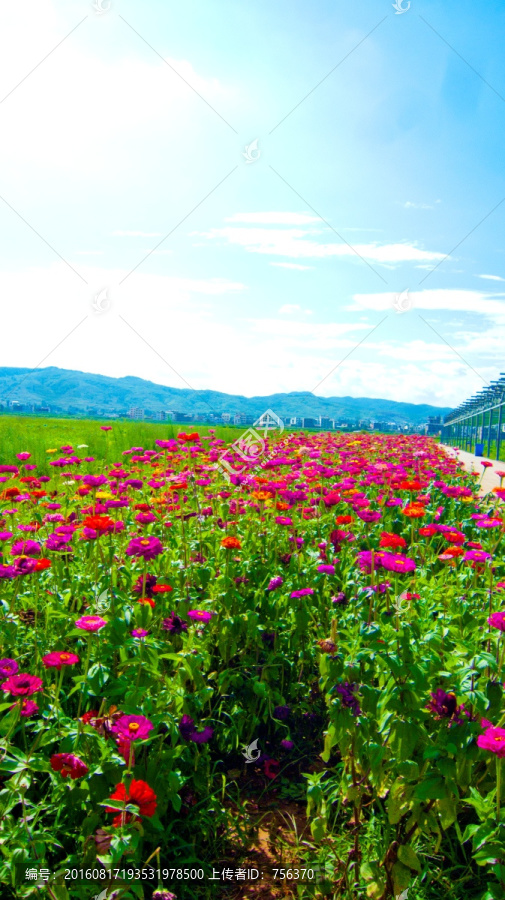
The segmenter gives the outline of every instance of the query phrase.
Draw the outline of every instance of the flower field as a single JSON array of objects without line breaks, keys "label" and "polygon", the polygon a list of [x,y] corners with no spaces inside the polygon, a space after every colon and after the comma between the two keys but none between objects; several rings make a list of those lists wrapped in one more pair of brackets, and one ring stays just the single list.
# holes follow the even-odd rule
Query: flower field
[{"label": "flower field", "polygon": [[[261,459],[248,463],[211,430],[148,439],[147,445],[118,448],[116,428],[88,422],[86,447],[66,442],[65,427],[52,445],[37,441],[0,447],[0,869],[1,897],[91,898],[298,897],[386,900],[394,898],[500,900],[505,896],[505,794],[502,771],[505,743],[502,665],[505,647],[504,489],[478,498],[476,481],[432,439],[420,436],[327,433],[267,435]],[[287,876],[265,871],[261,887],[242,882],[235,873],[268,856]],[[154,880],[135,879],[108,887],[109,871],[144,870],[154,868]],[[284,825],[271,828],[258,856],[260,819],[284,809]],[[314,880],[293,874],[310,868],[319,873]]]}]

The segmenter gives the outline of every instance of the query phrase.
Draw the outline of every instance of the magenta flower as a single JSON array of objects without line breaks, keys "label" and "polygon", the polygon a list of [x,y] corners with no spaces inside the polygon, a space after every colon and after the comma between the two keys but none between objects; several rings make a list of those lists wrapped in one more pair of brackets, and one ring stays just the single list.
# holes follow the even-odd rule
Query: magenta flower
[{"label": "magenta flower", "polygon": [[314,590],[310,588],[305,588],[298,590],[291,593],[290,596],[291,599],[301,598],[302,597],[314,594]]},{"label": "magenta flower", "polygon": [[46,668],[56,668],[59,672],[63,666],[68,666],[73,665],[79,662],[79,657],[73,653],[62,651],[53,651],[41,658],[43,663]]},{"label": "magenta flower", "polygon": [[275,518],[275,522],[280,525],[287,526],[293,525],[292,524],[292,519],[286,516],[278,516],[276,517]]},{"label": "magenta flower", "polygon": [[281,586],[282,586],[283,582],[283,578],[281,576],[277,576],[273,578],[272,578],[269,583],[266,589],[268,591],[272,591],[276,589]]},{"label": "magenta flower", "polygon": [[39,556],[41,552],[41,547],[39,543],[31,540],[25,541],[18,541],[13,544],[10,551],[13,556]]},{"label": "magenta flower", "polygon": [[18,663],[13,659],[5,658],[0,660],[0,677],[6,678],[10,676],[18,673],[19,669]]},{"label": "magenta flower", "polygon": [[148,635],[149,633],[147,630],[143,629],[133,629],[131,633],[133,637],[137,638],[142,639]]},{"label": "magenta flower", "polygon": [[[26,698],[21,701],[20,716],[24,718],[30,717],[39,711],[38,705],[32,700]],[[10,710],[15,709],[16,705],[15,704],[9,708]]]},{"label": "magenta flower", "polygon": [[144,740],[149,736],[149,732],[155,727],[150,720],[143,716],[131,715],[122,715],[114,724],[111,730],[116,734],[121,735],[129,740]]},{"label": "magenta flower", "polygon": [[138,558],[140,557],[149,560],[153,559],[163,552],[163,546],[157,537],[147,537],[145,538],[134,538],[128,545],[126,551],[126,555]]},{"label": "magenta flower", "polygon": [[107,621],[96,615],[87,615],[78,619],[75,623],[76,627],[89,632],[95,632],[101,629],[107,624]]},{"label": "magenta flower", "polygon": [[72,553],[72,547],[68,545],[72,539],[72,534],[58,534],[54,533],[46,539],[45,549],[49,551],[69,553]]},{"label": "magenta flower", "polygon": [[317,571],[325,574],[329,574],[331,575],[335,574],[335,566],[330,564],[322,564],[317,567]]},{"label": "magenta flower", "polygon": [[190,610],[187,614],[190,619],[196,622],[208,623],[211,619],[215,613],[211,611],[197,610]]},{"label": "magenta flower", "polygon": [[492,627],[496,628],[501,631],[505,631],[505,611],[499,611],[494,613],[488,618],[488,622]]},{"label": "magenta flower", "polygon": [[82,480],[83,484],[93,488],[96,488],[107,483],[107,478],[103,475],[85,475]]},{"label": "magenta flower", "polygon": [[500,758],[505,757],[505,729],[497,727],[491,726],[481,735],[477,739],[477,743],[480,748],[494,753]]},{"label": "magenta flower", "polygon": [[381,563],[382,567],[388,571],[399,572],[411,572],[416,569],[416,565],[413,560],[400,554],[396,554],[384,553],[382,556]]},{"label": "magenta flower", "polygon": [[9,540],[13,535],[13,533],[9,531],[0,531],[0,542],[3,542]]},{"label": "magenta flower", "polygon": [[31,695],[40,691],[43,686],[42,680],[38,677],[23,673],[19,673],[10,676],[1,686],[4,691],[13,695],[21,697]]},{"label": "magenta flower", "polygon": [[463,557],[463,561],[483,562],[488,559],[492,559],[492,554],[486,552],[482,550],[473,550],[466,553]]}]

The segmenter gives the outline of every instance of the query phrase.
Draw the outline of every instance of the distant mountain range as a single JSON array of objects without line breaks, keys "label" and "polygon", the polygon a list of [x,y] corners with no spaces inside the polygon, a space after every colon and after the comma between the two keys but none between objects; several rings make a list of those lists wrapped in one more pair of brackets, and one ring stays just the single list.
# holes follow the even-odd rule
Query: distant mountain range
[{"label": "distant mountain range", "polygon": [[298,417],[328,417],[338,422],[372,420],[410,426],[422,425],[431,416],[443,416],[451,411],[451,407],[439,407],[426,404],[412,404],[383,399],[343,397],[318,397],[309,392],[278,393],[266,396],[247,397],[208,390],[181,389],[160,385],[132,376],[116,378],[51,367],[40,369],[0,367],[0,408],[12,408],[12,404],[22,404],[24,412],[49,407],[51,412],[74,415],[125,416],[130,408],[143,408],[146,414],[169,410],[201,417],[226,413],[258,417],[269,408],[283,419]]}]

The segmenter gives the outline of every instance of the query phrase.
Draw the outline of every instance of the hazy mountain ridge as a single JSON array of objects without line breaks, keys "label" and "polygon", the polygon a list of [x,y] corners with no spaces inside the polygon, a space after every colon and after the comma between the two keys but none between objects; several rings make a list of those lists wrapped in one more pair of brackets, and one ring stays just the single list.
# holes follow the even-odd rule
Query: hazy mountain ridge
[{"label": "hazy mountain ridge", "polygon": [[366,420],[395,421],[399,424],[418,425],[427,421],[428,416],[446,415],[452,408],[420,404],[413,404],[384,399],[341,397],[317,397],[309,392],[276,393],[266,396],[247,397],[209,390],[196,390],[167,387],[133,376],[117,378],[52,367],[37,369],[0,367],[0,403],[4,408],[16,401],[24,405],[49,406],[51,410],[83,414],[92,410],[105,414],[124,414],[133,406],[153,413],[170,410],[183,413],[208,415],[226,413],[259,416],[269,408],[282,418],[326,416],[338,420]]}]

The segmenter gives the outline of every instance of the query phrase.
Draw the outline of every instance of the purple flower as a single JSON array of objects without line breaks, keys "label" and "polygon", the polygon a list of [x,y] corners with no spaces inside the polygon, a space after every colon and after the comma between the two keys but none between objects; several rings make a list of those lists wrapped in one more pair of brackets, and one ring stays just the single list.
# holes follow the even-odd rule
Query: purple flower
[{"label": "purple flower", "polygon": [[12,532],[8,531],[0,531],[0,542],[3,542],[8,540],[13,536]]},{"label": "purple flower", "polygon": [[15,566],[0,565],[0,579],[4,578],[7,579],[12,579],[16,577],[17,573],[14,567]]},{"label": "purple flower", "polygon": [[13,567],[16,577],[33,573],[37,565],[37,561],[35,558],[27,557],[21,557],[15,559]]},{"label": "purple flower", "polygon": [[466,713],[463,705],[458,706],[456,695],[452,692],[445,692],[442,688],[438,688],[435,692],[431,692],[431,699],[425,708],[434,714],[436,719],[446,718],[451,720],[453,724],[462,724],[464,720],[460,715]]},{"label": "purple flower", "polygon": [[275,707],[273,711],[273,716],[279,720],[284,721],[288,719],[290,715],[291,711],[290,707],[284,705],[280,705]]},{"label": "purple flower", "polygon": [[304,588],[299,590],[298,590],[291,593],[290,598],[293,599],[300,598],[304,596],[306,596],[314,594],[314,590],[310,588]]},{"label": "purple flower", "polygon": [[149,560],[153,559],[163,552],[163,546],[157,537],[147,537],[145,538],[134,538],[128,545],[126,551],[126,555],[138,558],[140,557]]},{"label": "purple flower", "polygon": [[107,483],[107,478],[103,475],[85,475],[82,480],[84,484],[90,487],[96,488],[102,485]]},{"label": "purple flower", "polygon": [[281,747],[286,750],[291,750],[294,746],[294,742],[291,740],[287,739],[283,739],[282,741],[281,739]]},{"label": "purple flower", "polygon": [[9,676],[14,675],[18,673],[19,669],[18,663],[14,660],[9,658],[5,658],[0,660],[0,677],[8,678]]},{"label": "purple flower", "polygon": [[335,574],[335,566],[330,564],[322,564],[317,567],[317,571],[321,573],[328,574],[332,575]]},{"label": "purple flower", "polygon": [[184,740],[189,740],[191,735],[196,731],[194,721],[188,714],[184,714],[181,719],[179,725],[179,730]]},{"label": "purple flower", "polygon": [[272,578],[269,583],[266,589],[268,591],[272,591],[276,589],[281,586],[282,586],[283,582],[283,578],[281,576],[277,576],[273,578]]},{"label": "purple flower", "polygon": [[[145,579],[145,596],[149,598],[153,596],[153,589],[157,583],[157,577],[150,574],[146,574]],[[135,584],[132,589],[133,592],[137,594],[142,594],[143,590],[143,585],[144,577],[142,574],[137,580]]]},{"label": "purple flower", "polygon": [[213,730],[210,726],[205,726],[202,731],[194,731],[190,734],[189,739],[195,743],[200,744],[207,743],[212,738],[213,734]]},{"label": "purple flower", "polygon": [[174,634],[180,634],[188,631],[188,626],[186,622],[179,616],[172,612],[169,618],[165,619],[162,624],[163,629],[170,632]]},{"label": "purple flower", "polygon": [[339,605],[344,606],[348,604],[348,601],[344,592],[341,591],[336,595],[332,597],[332,603]]},{"label": "purple flower", "polygon": [[361,714],[361,710],[358,699],[353,695],[358,686],[353,683],[346,682],[336,685],[336,692],[341,695],[342,705],[347,708],[351,709],[353,715],[357,716]]}]

